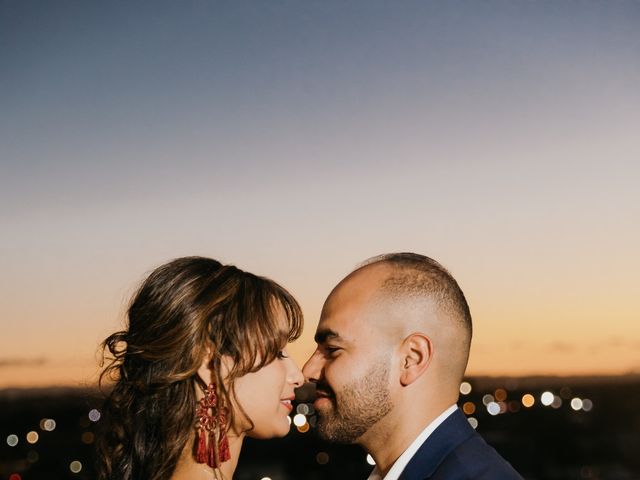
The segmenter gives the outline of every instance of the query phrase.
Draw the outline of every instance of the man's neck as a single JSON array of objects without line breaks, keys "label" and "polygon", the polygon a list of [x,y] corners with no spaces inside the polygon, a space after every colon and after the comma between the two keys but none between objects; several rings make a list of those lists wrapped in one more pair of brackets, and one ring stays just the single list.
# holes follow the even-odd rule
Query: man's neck
[{"label": "man's neck", "polygon": [[401,412],[395,411],[389,414],[363,435],[357,442],[372,456],[378,469],[384,477],[396,461],[426,427],[430,424],[451,405],[447,404],[438,409],[420,410],[415,408]]}]

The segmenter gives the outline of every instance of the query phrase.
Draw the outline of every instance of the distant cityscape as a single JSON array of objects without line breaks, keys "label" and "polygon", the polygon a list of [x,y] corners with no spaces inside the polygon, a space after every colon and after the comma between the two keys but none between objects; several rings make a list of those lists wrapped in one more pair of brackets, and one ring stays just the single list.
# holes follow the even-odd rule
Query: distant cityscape
[{"label": "distant cityscape", "polygon": [[[468,378],[461,384],[459,405],[472,425],[528,480],[559,479],[622,480],[639,480],[640,474],[640,375],[613,377],[535,377],[513,378],[479,377]],[[101,397],[97,391],[89,389],[54,388],[50,389],[0,389],[0,480],[93,479],[93,448],[96,426],[100,421]],[[284,438],[265,441],[246,439],[235,480],[287,480],[300,479],[319,480],[366,479],[373,465],[372,459],[358,446],[329,444],[319,439],[315,429],[316,418],[307,385],[298,391],[298,400],[291,415],[291,433]]]}]

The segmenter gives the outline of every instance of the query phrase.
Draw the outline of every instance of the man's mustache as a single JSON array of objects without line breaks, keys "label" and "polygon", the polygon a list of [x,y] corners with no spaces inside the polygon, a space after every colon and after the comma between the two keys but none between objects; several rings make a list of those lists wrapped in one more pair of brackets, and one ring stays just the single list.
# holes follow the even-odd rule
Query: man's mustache
[{"label": "man's mustache", "polygon": [[321,382],[317,382],[316,385],[316,398],[321,397],[329,397],[334,398],[335,394],[331,388],[325,383]]},{"label": "man's mustache", "polygon": [[335,398],[335,393],[325,382],[308,382],[295,390],[296,402],[301,403],[313,403],[316,398]]}]

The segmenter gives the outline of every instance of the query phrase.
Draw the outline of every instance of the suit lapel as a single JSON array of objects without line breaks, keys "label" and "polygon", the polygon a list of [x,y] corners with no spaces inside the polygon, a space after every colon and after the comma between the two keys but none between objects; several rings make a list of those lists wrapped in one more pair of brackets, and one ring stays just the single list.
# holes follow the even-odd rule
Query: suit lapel
[{"label": "suit lapel", "polygon": [[423,480],[428,478],[432,475],[448,454],[456,448],[461,443],[475,434],[475,430],[470,426],[466,418],[459,409],[456,409],[427,439],[420,447],[405,468],[399,478],[399,480]]}]

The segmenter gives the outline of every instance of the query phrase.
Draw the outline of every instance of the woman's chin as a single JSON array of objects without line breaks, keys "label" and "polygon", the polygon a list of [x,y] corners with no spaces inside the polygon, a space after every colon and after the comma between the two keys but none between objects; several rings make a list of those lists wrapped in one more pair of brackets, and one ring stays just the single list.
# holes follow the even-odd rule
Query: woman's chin
[{"label": "woman's chin", "polygon": [[280,438],[286,436],[290,432],[290,428],[289,422],[285,419],[282,425],[274,425],[269,428],[257,429],[255,428],[251,431],[247,432],[247,436],[254,439],[263,439]]}]

